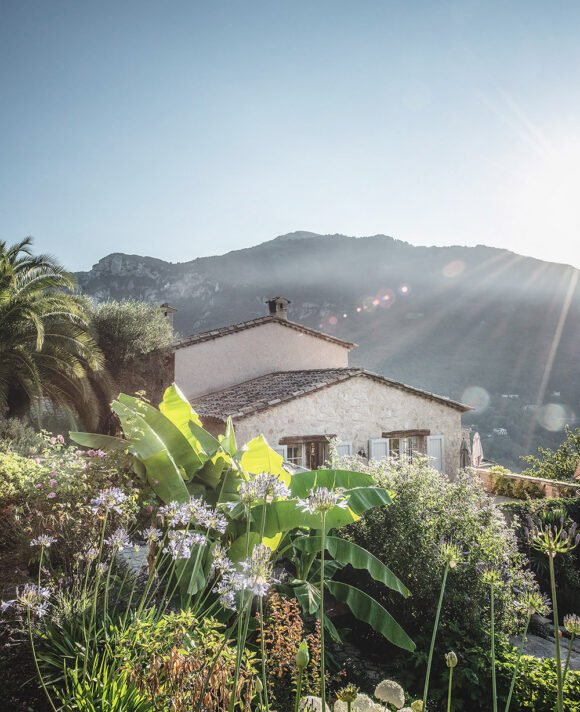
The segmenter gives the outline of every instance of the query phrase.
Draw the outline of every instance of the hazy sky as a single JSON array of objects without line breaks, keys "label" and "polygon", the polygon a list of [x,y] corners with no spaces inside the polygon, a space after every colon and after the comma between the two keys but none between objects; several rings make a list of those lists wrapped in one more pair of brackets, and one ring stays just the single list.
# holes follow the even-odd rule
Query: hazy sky
[{"label": "hazy sky", "polygon": [[580,267],[580,2],[522,0],[504,2],[389,0],[205,0],[0,0],[0,238],[11,242],[33,234],[37,249],[54,253],[72,269],[87,268],[109,252],[124,251],[179,261],[249,246],[294,230],[361,235],[384,233],[417,244],[486,244]]}]

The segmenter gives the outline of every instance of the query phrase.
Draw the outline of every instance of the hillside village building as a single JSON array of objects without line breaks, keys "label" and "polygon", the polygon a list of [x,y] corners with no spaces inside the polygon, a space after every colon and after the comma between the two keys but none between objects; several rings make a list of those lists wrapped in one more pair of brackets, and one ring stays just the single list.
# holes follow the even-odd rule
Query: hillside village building
[{"label": "hillside village building", "polygon": [[422,452],[432,457],[434,466],[452,477],[459,469],[459,454],[462,437],[461,416],[469,406],[349,365],[349,352],[357,345],[287,320],[288,299],[277,297],[269,300],[269,314],[260,318],[186,337],[175,344],[175,381],[189,399],[208,430],[215,434],[223,432],[228,416],[232,418],[238,440],[244,442],[263,432],[271,446],[292,463],[311,469],[322,466],[329,455],[329,442],[335,438],[340,439],[339,454],[360,454],[375,459],[398,453]]}]

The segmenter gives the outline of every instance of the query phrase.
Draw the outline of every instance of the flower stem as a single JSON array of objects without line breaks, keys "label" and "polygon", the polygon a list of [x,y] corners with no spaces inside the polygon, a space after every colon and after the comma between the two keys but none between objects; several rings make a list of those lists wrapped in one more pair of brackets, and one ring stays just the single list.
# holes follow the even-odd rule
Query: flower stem
[{"label": "flower stem", "polygon": [[303,671],[302,667],[299,667],[297,684],[295,701],[294,712],[299,712],[299,708],[301,695],[302,683]]},{"label": "flower stem", "polygon": [[523,633],[521,642],[518,651],[514,671],[512,678],[504,712],[509,712],[509,709],[517,677],[520,661],[527,635],[528,627],[532,616],[528,615]]},{"label": "flower stem", "polygon": [[548,551],[551,586],[553,609],[554,631],[556,654],[556,667],[558,691],[557,694],[557,708],[558,712],[564,712],[563,707],[563,687],[560,646],[559,637],[559,628],[555,581],[554,562],[555,552]]},{"label": "flower stem", "polygon": [[322,512],[321,551],[320,582],[320,631],[321,653],[321,704],[322,712],[326,712],[326,699],[325,676],[325,650],[324,627],[324,573],[325,551],[325,514]]},{"label": "flower stem", "polygon": [[426,709],[427,698],[429,685],[430,674],[433,656],[436,637],[442,605],[448,572],[449,570],[449,563],[447,563],[444,570],[440,595],[436,615],[432,637],[431,641],[426,673],[423,696],[423,709]]},{"label": "flower stem", "polygon": [[491,651],[492,673],[492,692],[493,712],[497,712],[497,700],[496,677],[495,654],[495,637],[494,614],[494,585],[492,584],[490,588],[490,604],[491,626]]},{"label": "flower stem", "polygon": [[451,666],[449,669],[448,697],[447,708],[447,712],[451,712],[452,687],[453,668]]},{"label": "flower stem", "polygon": [[567,675],[572,648],[575,636],[575,635],[572,631],[566,661],[563,674],[562,683],[563,688],[565,684],[566,675]]}]

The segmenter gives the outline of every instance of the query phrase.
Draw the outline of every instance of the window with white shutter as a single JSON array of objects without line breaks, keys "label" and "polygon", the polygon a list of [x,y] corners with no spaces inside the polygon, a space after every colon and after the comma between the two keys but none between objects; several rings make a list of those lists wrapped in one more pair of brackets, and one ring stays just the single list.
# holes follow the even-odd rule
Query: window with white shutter
[{"label": "window with white shutter", "polygon": [[444,472],[444,436],[440,435],[431,435],[426,438],[426,453],[429,458],[431,458],[430,465],[435,469],[442,473]]},{"label": "window with white shutter", "polygon": [[348,441],[340,441],[335,448],[337,457],[348,456],[352,456],[352,442]]}]

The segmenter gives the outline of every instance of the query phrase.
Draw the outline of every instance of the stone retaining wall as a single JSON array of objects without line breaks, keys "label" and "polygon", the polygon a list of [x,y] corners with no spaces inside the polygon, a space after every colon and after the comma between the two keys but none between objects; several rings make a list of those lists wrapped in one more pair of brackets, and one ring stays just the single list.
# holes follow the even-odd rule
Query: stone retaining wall
[{"label": "stone retaining wall", "polygon": [[485,490],[490,493],[504,495],[524,499],[528,496],[532,498],[564,498],[576,496],[576,491],[580,491],[580,482],[573,483],[535,477],[513,473],[496,473],[484,468],[478,468],[477,472],[484,485]]}]

